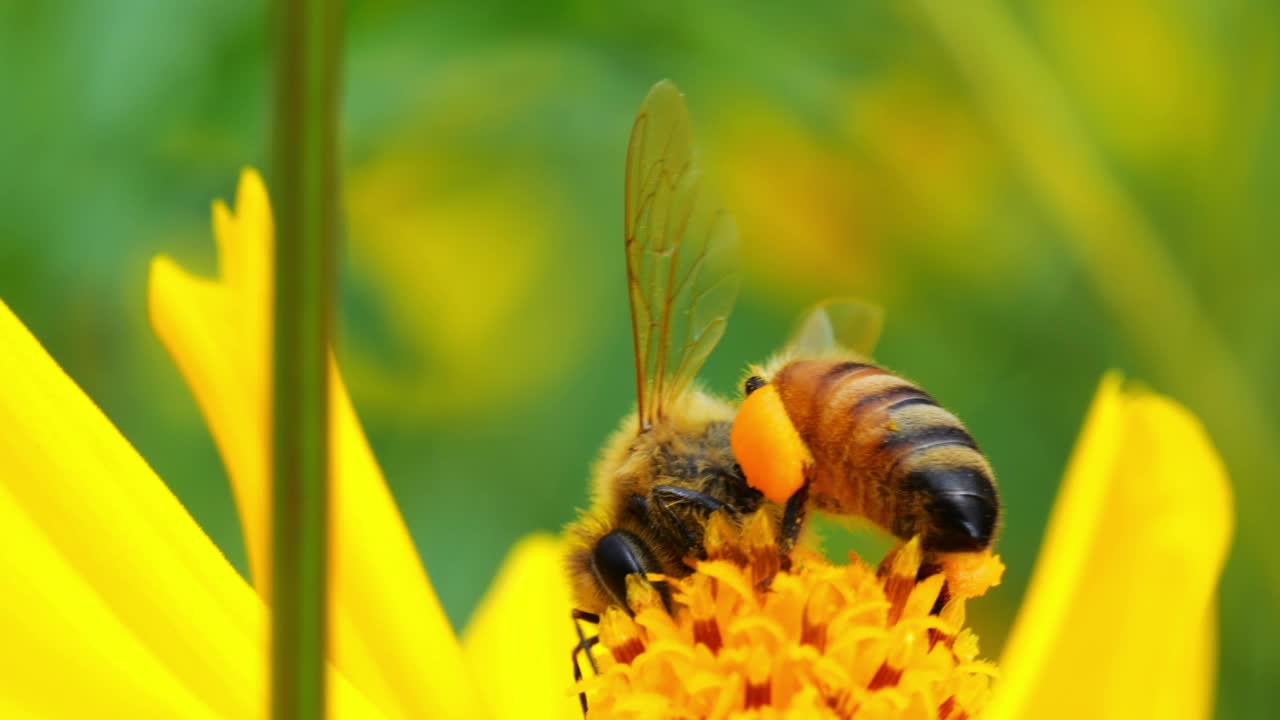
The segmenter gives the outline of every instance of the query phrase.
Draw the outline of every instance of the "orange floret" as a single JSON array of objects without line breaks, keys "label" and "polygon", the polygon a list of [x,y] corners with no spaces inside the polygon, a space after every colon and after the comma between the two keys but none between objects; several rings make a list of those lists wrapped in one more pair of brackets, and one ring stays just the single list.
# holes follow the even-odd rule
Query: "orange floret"
[{"label": "orange floret", "polygon": [[809,452],[792,423],[776,390],[772,385],[766,385],[751,393],[743,402],[735,419],[730,438],[732,448],[749,484],[761,492],[772,502],[783,503],[800,488],[804,481],[804,470],[810,459]]},{"label": "orange floret", "polygon": [[954,596],[970,598],[983,596],[989,588],[999,585],[1005,568],[999,557],[993,555],[989,549],[982,552],[968,553],[949,553],[941,555],[939,560],[947,580],[948,587]]}]

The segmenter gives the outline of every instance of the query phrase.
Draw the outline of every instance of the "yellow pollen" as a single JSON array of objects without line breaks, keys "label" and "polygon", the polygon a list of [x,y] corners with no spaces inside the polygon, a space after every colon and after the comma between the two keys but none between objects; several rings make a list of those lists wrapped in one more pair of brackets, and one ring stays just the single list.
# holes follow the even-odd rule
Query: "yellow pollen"
[{"label": "yellow pollen", "polygon": [[[996,666],[980,658],[976,634],[964,627],[966,600],[999,578],[999,559],[987,553],[965,559],[926,557],[917,539],[897,547],[876,567],[851,554],[848,565],[833,565],[811,550],[795,549],[785,563],[778,553],[775,527],[764,514],[753,515],[739,525],[719,513],[711,517],[703,534],[707,559],[695,562],[695,571],[685,578],[628,577],[628,604],[634,614],[613,606],[601,618],[595,657],[601,672],[575,687],[587,694],[590,718],[727,717],[924,718],[950,720],[979,717],[988,700]],[[967,585],[961,593],[950,588],[952,569]]]}]

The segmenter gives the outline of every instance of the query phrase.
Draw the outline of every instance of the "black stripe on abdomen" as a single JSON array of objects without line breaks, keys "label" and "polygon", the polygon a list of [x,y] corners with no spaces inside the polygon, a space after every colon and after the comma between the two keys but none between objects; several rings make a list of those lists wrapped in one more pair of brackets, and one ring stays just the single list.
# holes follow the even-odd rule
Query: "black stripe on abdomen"
[{"label": "black stripe on abdomen", "polygon": [[861,398],[850,407],[849,414],[855,417],[859,416],[876,408],[883,406],[890,412],[900,408],[915,404],[925,404],[938,405],[925,391],[911,385],[904,384]]},{"label": "black stripe on abdomen", "polygon": [[838,363],[826,371],[821,378],[820,383],[827,384],[835,381],[853,372],[870,368],[880,369],[875,366],[870,364],[851,361],[847,361]]},{"label": "black stripe on abdomen", "polygon": [[978,447],[971,435],[960,425],[934,425],[906,432],[900,431],[889,433],[880,446],[886,450],[898,450],[907,449],[910,454],[929,448],[947,445],[964,446],[976,451]]},{"label": "black stripe on abdomen", "polygon": [[829,393],[849,376],[869,370],[878,373],[885,373],[882,369],[874,365],[851,361],[839,362],[821,374],[814,389],[813,400],[818,401],[824,401]]}]

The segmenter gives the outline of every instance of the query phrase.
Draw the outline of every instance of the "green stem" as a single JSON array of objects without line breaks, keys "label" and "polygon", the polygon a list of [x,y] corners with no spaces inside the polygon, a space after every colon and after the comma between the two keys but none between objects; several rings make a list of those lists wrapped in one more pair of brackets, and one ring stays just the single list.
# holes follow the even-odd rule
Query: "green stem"
[{"label": "green stem", "polygon": [[272,552],[271,713],[275,720],[317,719],[325,715],[326,587],[329,455],[328,448],[328,366],[335,311],[338,186],[337,163],[338,81],[341,16],[339,0],[277,0],[278,56],[275,114],[275,174],[272,188],[277,208],[277,239],[275,263]]}]

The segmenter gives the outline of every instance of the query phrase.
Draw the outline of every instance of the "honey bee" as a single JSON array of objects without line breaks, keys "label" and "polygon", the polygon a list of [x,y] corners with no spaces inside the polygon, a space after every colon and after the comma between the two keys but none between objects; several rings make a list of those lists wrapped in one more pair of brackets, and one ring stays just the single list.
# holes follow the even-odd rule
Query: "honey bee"
[{"label": "honey bee", "polygon": [[[573,546],[567,561],[579,615],[590,620],[610,605],[627,607],[626,576],[655,573],[678,578],[691,572],[687,560],[701,555],[705,523],[715,511],[736,519],[765,507],[780,524],[782,508],[767,502],[761,492],[749,486],[734,457],[730,440],[736,406],[699,389],[692,379],[723,333],[737,290],[735,272],[737,232],[733,218],[714,200],[693,157],[688,111],[676,85],[664,80],[649,92],[635,121],[627,153],[624,239],[631,314],[638,408],[610,439],[594,469],[592,508],[566,530]],[[659,583],[656,588],[665,599],[666,589]]]},{"label": "honey bee", "polygon": [[[630,136],[626,166],[624,238],[638,405],[609,440],[593,471],[592,506],[565,530],[571,546],[567,560],[576,606],[573,619],[595,623],[609,605],[628,609],[626,583],[630,575],[682,577],[691,573],[690,560],[702,557],[705,526],[715,512],[735,522],[759,512],[776,528],[783,560],[798,538],[809,506],[832,514],[865,517],[904,540],[921,534],[924,548],[932,553],[985,550],[993,539],[1000,509],[992,469],[961,422],[917,386],[870,362],[865,356],[879,335],[880,311],[854,300],[833,300],[819,305],[803,320],[783,352],[747,377],[741,406],[703,391],[692,380],[723,333],[735,298],[736,225],[705,184],[694,157],[687,108],[675,84],[663,80],[645,98]],[[577,656],[584,651],[593,668],[592,644],[579,625],[579,644],[574,650],[575,678],[582,678]],[[657,580],[655,590],[670,605],[665,585]]]}]

